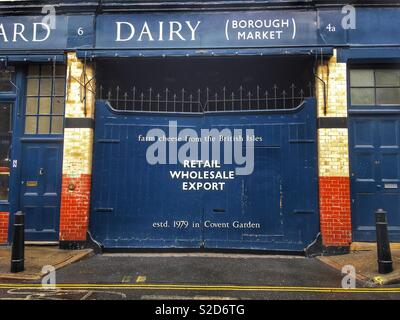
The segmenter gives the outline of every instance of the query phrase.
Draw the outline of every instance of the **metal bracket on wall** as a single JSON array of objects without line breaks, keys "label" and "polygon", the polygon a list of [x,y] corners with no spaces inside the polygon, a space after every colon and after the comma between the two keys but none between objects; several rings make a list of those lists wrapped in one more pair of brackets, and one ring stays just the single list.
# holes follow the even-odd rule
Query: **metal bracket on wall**
[{"label": "metal bracket on wall", "polygon": [[[323,112],[325,116],[327,113],[327,98],[328,94],[327,89],[327,83],[320,77],[318,75],[316,71],[316,66],[318,63],[318,56],[316,51],[315,60],[315,64],[313,72],[316,79],[320,81],[322,83],[323,87],[323,98],[324,102],[323,107]],[[322,67],[323,63],[323,56],[322,47],[321,50],[321,57],[320,64]],[[327,64],[327,79],[329,79],[329,64]]]},{"label": "metal bracket on wall", "polygon": [[87,74],[87,63],[86,52],[85,55],[83,67],[83,70],[81,74],[80,79],[78,79],[75,77],[71,76],[71,65],[69,68],[69,72],[68,87],[70,87],[70,80],[73,79],[79,83],[80,87],[80,102],[85,104],[84,105],[84,114],[86,118],[87,116],[87,90],[89,90],[94,96],[95,94],[95,88],[93,88],[93,81],[95,78],[94,76],[90,77]]}]

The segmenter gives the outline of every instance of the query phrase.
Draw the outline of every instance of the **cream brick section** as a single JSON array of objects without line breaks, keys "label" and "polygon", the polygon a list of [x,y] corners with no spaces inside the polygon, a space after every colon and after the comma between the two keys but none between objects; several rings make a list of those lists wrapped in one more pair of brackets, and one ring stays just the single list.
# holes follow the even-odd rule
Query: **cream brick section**
[{"label": "cream brick section", "polygon": [[326,87],[327,107],[327,112],[325,116],[324,111],[324,104],[323,85],[320,80],[316,80],[317,88],[318,113],[318,117],[347,117],[347,93],[346,72],[347,68],[345,63],[337,63],[336,52],[335,49],[334,54],[326,64],[318,66],[318,76],[324,80],[327,85]]},{"label": "cream brick section", "polygon": [[[318,118],[327,117],[347,117],[347,94],[346,71],[346,63],[337,63],[336,54],[335,50],[333,57],[323,65],[318,67],[318,76],[326,82],[327,111],[324,115],[324,103],[323,86],[321,81],[317,80],[317,94]],[[349,162],[348,139],[348,128],[319,128],[318,133],[319,165],[319,176],[340,177],[349,176]]]},{"label": "cream brick section", "polygon": [[338,176],[341,177],[349,177],[349,167],[348,144],[348,129],[336,128],[322,128],[318,130],[319,140],[319,176],[332,177]]},{"label": "cream brick section", "polygon": [[93,130],[85,128],[86,129],[66,128],[64,132],[64,150],[63,171],[63,175],[65,174],[72,178],[78,178],[82,174],[91,174],[92,168],[92,157],[93,135]]},{"label": "cream brick section", "polygon": [[[65,128],[64,133],[64,149],[63,174],[67,175],[72,178],[78,177],[83,174],[91,174],[92,166],[93,128]],[[84,80],[83,72],[84,68],[83,62],[77,58],[75,53],[67,53],[67,82],[66,105],[65,118],[85,118],[84,90],[82,84]],[[94,104],[95,98],[93,92],[87,89],[86,96],[86,117],[94,118]],[[93,78],[93,68],[90,66],[86,66],[86,82]],[[93,88],[96,86],[93,79],[89,84]]]},{"label": "cream brick section", "polygon": [[[84,97],[84,90],[82,84],[85,80],[83,75],[84,65],[82,61],[76,57],[76,53],[68,53],[67,56],[68,63],[67,68],[67,88],[66,111],[65,116],[71,118],[85,117],[85,105],[82,101]],[[86,95],[86,117],[94,118],[94,96],[90,90],[87,90]],[[93,66],[87,65],[85,70],[86,72],[86,82],[93,78]],[[89,87],[94,88],[96,87],[93,79],[90,83]]]}]

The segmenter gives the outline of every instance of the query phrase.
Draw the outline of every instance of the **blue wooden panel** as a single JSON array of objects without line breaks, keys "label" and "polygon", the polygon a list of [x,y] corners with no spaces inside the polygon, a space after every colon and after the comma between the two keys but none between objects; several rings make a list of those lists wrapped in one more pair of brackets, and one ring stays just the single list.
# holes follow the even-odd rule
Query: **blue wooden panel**
[{"label": "blue wooden panel", "polygon": [[376,241],[374,212],[381,207],[388,212],[388,217],[390,240],[395,241],[400,241],[400,134],[400,119],[398,115],[387,116],[375,115],[351,115],[349,122],[351,183],[353,241]]},{"label": "blue wooden panel", "polygon": [[[116,113],[103,101],[96,102],[96,119],[94,153],[92,201],[90,220],[90,229],[94,238],[106,247],[159,248],[177,247],[186,248],[191,247],[251,249],[301,250],[314,240],[319,230],[319,222],[317,206],[317,179],[315,99],[308,99],[297,110],[281,112],[256,112],[185,114]],[[146,158],[146,150],[153,142],[138,141],[139,136],[145,137],[149,129],[159,128],[167,132],[169,121],[177,121],[177,130],[192,129],[200,136],[202,129],[214,129],[220,132],[225,129],[240,130],[253,129],[255,137],[262,138],[251,147],[242,146],[241,153],[254,152],[254,171],[248,175],[236,175],[234,179],[227,181],[223,190],[182,190],[182,180],[171,179],[170,170],[184,170],[182,164],[149,164]],[[236,170],[237,164],[231,164],[222,156],[220,171]],[[189,228],[174,228],[173,221],[188,220]],[[207,169],[188,169],[203,172]]]}]

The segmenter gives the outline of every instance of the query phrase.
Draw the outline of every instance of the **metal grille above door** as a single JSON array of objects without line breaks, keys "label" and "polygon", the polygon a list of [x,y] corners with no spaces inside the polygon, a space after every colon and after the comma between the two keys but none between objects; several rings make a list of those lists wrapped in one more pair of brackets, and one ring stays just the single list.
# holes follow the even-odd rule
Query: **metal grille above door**
[{"label": "metal grille above door", "polygon": [[133,85],[130,90],[122,90],[118,85],[114,88],[106,88],[101,85],[99,85],[97,99],[102,100],[107,100],[113,109],[121,111],[156,112],[190,113],[240,111],[275,110],[287,110],[294,109],[303,102],[306,97],[313,97],[314,90],[313,85],[310,81],[307,85],[298,85],[292,84],[286,88],[282,88],[275,84],[272,88],[264,88],[260,86],[250,89],[241,86],[236,90],[231,90],[226,87],[217,90],[213,90],[209,88],[199,89],[193,91],[183,88],[178,91],[174,91],[167,88],[159,90],[156,90],[151,87],[143,89]]},{"label": "metal grille above door", "polygon": [[96,65],[97,100],[107,100],[113,109],[122,111],[188,113],[271,110],[284,110],[295,109],[305,98],[314,96],[314,77],[312,72],[315,62],[312,57],[283,57],[238,56],[232,57],[162,58],[124,59],[97,60]]}]

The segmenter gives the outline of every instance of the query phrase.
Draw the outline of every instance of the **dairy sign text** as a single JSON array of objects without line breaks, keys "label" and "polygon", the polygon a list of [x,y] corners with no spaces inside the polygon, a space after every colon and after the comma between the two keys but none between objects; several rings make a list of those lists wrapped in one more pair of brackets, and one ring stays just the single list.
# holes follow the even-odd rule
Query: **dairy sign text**
[{"label": "dairy sign text", "polygon": [[270,12],[218,13],[172,13],[167,15],[159,14],[102,15],[97,18],[96,48],[141,48],[145,49],[164,48],[172,49],[177,48],[210,48],[233,47],[266,47],[280,45],[311,44],[316,42],[316,15],[312,12],[307,13],[301,12]]}]

